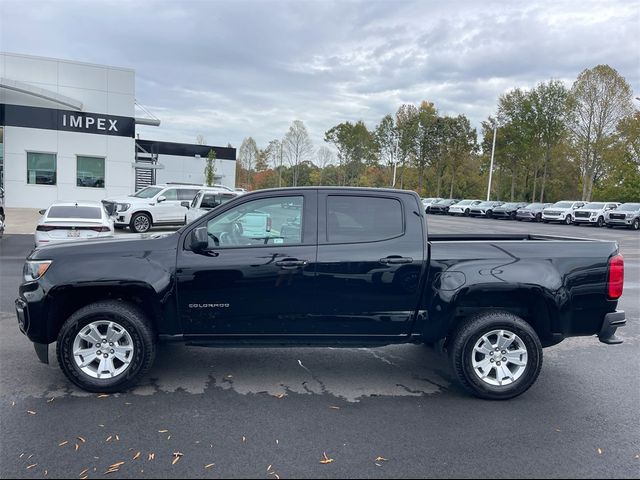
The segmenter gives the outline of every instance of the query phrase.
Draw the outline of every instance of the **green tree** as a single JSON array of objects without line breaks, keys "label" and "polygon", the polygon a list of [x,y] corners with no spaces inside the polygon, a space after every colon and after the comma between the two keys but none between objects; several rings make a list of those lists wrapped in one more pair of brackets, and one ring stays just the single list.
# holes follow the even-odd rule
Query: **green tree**
[{"label": "green tree", "polygon": [[205,168],[204,172],[205,182],[207,186],[213,186],[215,182],[216,164],[216,155],[215,150],[211,149],[208,153],[205,165]]}]

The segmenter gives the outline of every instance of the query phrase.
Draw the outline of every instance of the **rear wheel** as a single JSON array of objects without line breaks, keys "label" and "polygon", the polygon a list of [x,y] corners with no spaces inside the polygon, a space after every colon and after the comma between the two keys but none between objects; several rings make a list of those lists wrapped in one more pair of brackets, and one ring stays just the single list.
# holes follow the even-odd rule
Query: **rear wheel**
[{"label": "rear wheel", "polygon": [[510,313],[501,311],[493,311],[482,313],[466,319],[456,330],[450,343],[449,351],[453,369],[463,387],[474,395],[484,399],[505,400],[521,395],[535,383],[541,370],[543,358],[542,346],[536,333],[531,326],[519,317]]},{"label": "rear wheel", "polygon": [[82,389],[91,392],[100,392],[109,393],[121,391],[134,384],[136,380],[150,368],[154,360],[156,348],[152,329],[144,315],[136,308],[118,301],[99,301],[82,308],[69,317],[63,325],[57,339],[57,359],[62,370],[69,380]]}]

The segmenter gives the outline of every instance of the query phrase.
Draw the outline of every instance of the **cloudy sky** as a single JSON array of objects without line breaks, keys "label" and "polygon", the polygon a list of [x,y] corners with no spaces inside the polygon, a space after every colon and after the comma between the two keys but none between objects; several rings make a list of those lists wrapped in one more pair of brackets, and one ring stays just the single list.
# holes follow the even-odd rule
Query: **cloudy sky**
[{"label": "cloudy sky", "polygon": [[570,84],[582,70],[605,62],[618,70],[631,84],[637,97],[640,93],[640,0],[574,1],[400,1],[226,1],[66,1],[0,0],[0,50],[135,68],[137,99],[163,121],[161,127],[140,129],[144,138],[191,142],[201,133],[209,144],[239,146],[245,136],[253,136],[262,147],[272,138],[281,138],[294,118],[305,121],[316,147],[322,146],[324,132],[338,122],[364,120],[371,129],[387,113],[393,113],[401,103],[417,103],[424,99],[434,102],[443,114],[467,114],[475,126],[494,111],[498,96],[513,87],[529,87],[554,77]]}]

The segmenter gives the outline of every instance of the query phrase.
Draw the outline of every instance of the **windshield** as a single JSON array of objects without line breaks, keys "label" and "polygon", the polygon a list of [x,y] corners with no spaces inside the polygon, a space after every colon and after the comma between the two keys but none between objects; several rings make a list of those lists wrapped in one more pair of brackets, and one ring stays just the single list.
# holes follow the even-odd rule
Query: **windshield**
[{"label": "windshield", "polygon": [[599,203],[595,202],[593,203],[589,203],[582,207],[584,209],[588,209],[599,210],[604,208],[605,206],[605,204],[603,203]]},{"label": "windshield", "polygon": [[571,208],[573,204],[572,202],[558,202],[553,205],[554,208]]},{"label": "windshield", "polygon": [[528,205],[524,208],[531,209],[542,208],[543,206],[543,204],[541,203],[532,203]]},{"label": "windshield", "polygon": [[626,203],[624,204],[619,206],[616,210],[621,211],[635,211],[640,210],[640,203]]},{"label": "windshield", "polygon": [[501,208],[513,208],[518,207],[519,204],[517,203],[506,203],[502,205],[501,204]]},{"label": "windshield", "polygon": [[464,201],[460,201],[457,205],[468,205],[474,202],[472,201],[474,200],[462,200]]},{"label": "windshield", "polygon": [[132,195],[131,196],[131,197],[142,198],[151,198],[158,194],[163,189],[159,187],[153,187],[149,186],[151,187],[146,187]]},{"label": "windshield", "polygon": [[51,219],[56,218],[93,219],[101,219],[102,217],[101,207],[71,206],[52,206],[49,211],[47,218]]}]

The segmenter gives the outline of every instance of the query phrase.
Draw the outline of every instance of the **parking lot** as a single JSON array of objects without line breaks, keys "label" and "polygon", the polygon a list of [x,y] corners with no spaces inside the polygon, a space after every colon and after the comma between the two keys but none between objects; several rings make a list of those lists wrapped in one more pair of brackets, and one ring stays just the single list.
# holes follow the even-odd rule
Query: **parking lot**
[{"label": "parking lot", "polygon": [[138,477],[339,478],[527,476],[545,477],[636,478],[640,475],[640,334],[640,234],[627,230],[432,216],[428,218],[430,233],[528,233],[617,240],[625,259],[625,292],[619,306],[627,312],[628,325],[620,333],[626,342],[619,346],[605,346],[593,338],[573,338],[545,351],[545,361],[539,381],[524,395],[508,402],[489,402],[471,398],[456,385],[446,359],[426,347],[414,345],[353,349],[310,348],[306,349],[208,349],[171,345],[161,347],[154,367],[136,389],[124,394],[104,396],[88,394],[70,386],[58,367],[39,364],[29,341],[18,330],[13,308],[24,258],[33,246],[32,235],[6,235],[0,242],[0,458],[1,477]]}]

